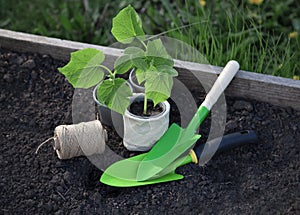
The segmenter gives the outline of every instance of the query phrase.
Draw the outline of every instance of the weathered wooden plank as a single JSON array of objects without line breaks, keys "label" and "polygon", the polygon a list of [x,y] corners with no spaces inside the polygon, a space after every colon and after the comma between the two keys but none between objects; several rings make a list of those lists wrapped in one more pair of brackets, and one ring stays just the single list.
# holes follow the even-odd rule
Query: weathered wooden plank
[{"label": "weathered wooden plank", "polygon": [[8,30],[0,29],[0,47],[8,48],[8,49],[25,52],[24,51],[43,54],[47,54],[56,59],[64,60],[68,60],[71,52],[81,49],[86,48],[93,48],[100,49],[104,52],[107,57],[105,63],[107,65],[111,64],[112,66],[115,59],[122,54],[122,50],[101,46],[71,41],[35,35],[20,32],[16,32]]},{"label": "weathered wooden plank", "polygon": [[[240,70],[230,86],[226,91],[226,95],[239,97],[247,99],[248,98],[271,103],[272,104],[286,107],[287,105],[300,111],[300,81],[267,75],[259,74]],[[68,60],[71,52],[77,50],[89,47],[102,50],[106,56],[105,65],[112,66],[116,58],[121,55],[123,51],[119,49],[95,45],[52,38],[23,33],[0,29],[0,46],[1,47],[17,51],[24,51],[50,55],[55,59]],[[221,67],[212,66],[176,60],[175,65],[179,72],[179,79],[191,89],[195,89],[199,88],[199,82],[196,78],[201,79],[201,83],[207,86],[214,81],[222,69]]]},{"label": "weathered wooden plank", "polygon": [[[272,104],[284,107],[291,107],[295,109],[300,110],[300,81],[279,77],[269,75],[261,74],[250,72],[240,70],[237,74],[235,78],[225,92],[226,95],[244,98],[254,99],[260,101],[268,102]],[[186,75],[180,78],[187,84],[185,85],[191,86],[196,89],[199,84],[195,76],[202,76],[202,83],[206,83],[209,85],[214,82],[216,78],[216,74],[218,74],[222,71],[222,67],[210,66],[204,65],[200,65],[195,63],[187,62],[182,62],[178,68],[179,70],[184,68],[194,74],[199,74],[197,75]]]}]

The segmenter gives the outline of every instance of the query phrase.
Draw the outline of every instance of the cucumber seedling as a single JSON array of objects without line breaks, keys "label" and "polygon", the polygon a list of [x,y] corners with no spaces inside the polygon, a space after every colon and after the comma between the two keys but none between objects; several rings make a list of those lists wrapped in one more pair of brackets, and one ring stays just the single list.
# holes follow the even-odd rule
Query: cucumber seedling
[{"label": "cucumber seedling", "polygon": [[88,48],[71,53],[71,58],[68,64],[63,67],[58,69],[75,88],[89,88],[98,84],[97,96],[98,100],[112,110],[122,114],[124,114],[130,103],[129,97],[133,95],[125,79],[118,77],[118,75],[127,73],[129,70],[134,69],[139,84],[143,83],[145,88],[144,107],[144,113],[147,113],[147,105],[148,99],[152,100],[155,106],[159,103],[169,99],[173,83],[173,77],[178,75],[177,71],[173,68],[174,62],[160,39],[148,39],[143,30],[141,19],[133,7],[129,5],[118,13],[113,19],[113,24],[111,32],[117,41],[126,46],[123,53],[114,63],[113,70],[103,65],[105,58],[103,51],[91,48]]}]

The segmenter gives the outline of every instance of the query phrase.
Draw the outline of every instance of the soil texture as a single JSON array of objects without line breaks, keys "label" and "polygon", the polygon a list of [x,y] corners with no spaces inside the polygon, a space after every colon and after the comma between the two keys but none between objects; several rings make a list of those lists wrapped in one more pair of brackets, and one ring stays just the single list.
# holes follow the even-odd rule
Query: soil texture
[{"label": "soil texture", "polygon": [[[0,180],[0,214],[187,214],[300,214],[300,112],[290,108],[276,107],[266,103],[236,98],[227,98],[227,121],[225,134],[246,129],[254,129],[260,138],[257,144],[240,147],[216,156],[205,167],[189,164],[179,168],[177,172],[186,177],[182,180],[140,187],[124,188],[114,188],[100,183],[99,179],[102,173],[85,156],[68,160],[59,160],[50,143],[43,146],[37,155],[35,151],[39,144],[53,135],[54,127],[63,124],[72,124],[72,98],[74,90],[67,81],[56,69],[67,63],[52,59],[46,55],[23,53],[0,49],[0,110],[1,122],[0,127],[1,141],[0,165],[1,169]],[[112,129],[108,129],[109,145],[124,157],[134,155],[122,146],[122,140]],[[176,107],[171,103],[171,123],[180,121]],[[201,126],[200,133],[205,135],[199,140],[205,142],[205,136],[209,131],[209,119]],[[194,91],[194,95],[200,105],[204,95]]]},{"label": "soil texture", "polygon": [[147,103],[147,110],[145,114],[144,111],[144,100],[140,101],[135,101],[130,105],[129,110],[131,113],[138,116],[147,117],[155,116],[163,112],[163,108],[159,105],[154,106],[154,103],[152,101],[148,100]]}]

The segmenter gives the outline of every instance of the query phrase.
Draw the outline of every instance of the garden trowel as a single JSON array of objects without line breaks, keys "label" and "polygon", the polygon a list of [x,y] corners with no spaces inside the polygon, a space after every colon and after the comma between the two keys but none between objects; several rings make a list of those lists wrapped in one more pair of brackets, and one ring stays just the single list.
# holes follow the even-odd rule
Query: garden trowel
[{"label": "garden trowel", "polygon": [[217,101],[220,96],[224,91],[227,87],[239,69],[239,64],[235,61],[229,61],[222,71],[209,92],[206,97],[204,101],[198,109],[196,113],[186,128],[182,128],[176,124],[172,124],[170,127],[143,159],[139,166],[136,177],[137,181],[142,181],[147,180],[152,178],[176,160],[181,157],[183,157],[189,153],[190,149],[192,149],[195,143],[202,135],[195,134],[196,131],[208,114],[212,107]]},{"label": "garden trowel", "polygon": [[[147,154],[146,153],[126,159],[120,161],[115,163],[108,168],[102,175],[100,181],[105,184],[112,186],[119,187],[130,187],[146,185],[172,181],[182,179],[185,177],[179,174],[176,174],[175,171],[178,167],[192,162],[197,163],[200,158],[204,156],[213,156],[210,153],[216,154],[244,144],[249,144],[257,142],[257,136],[255,132],[250,130],[243,131],[225,135],[224,137],[217,138],[210,141],[206,143],[195,147],[195,149],[190,151],[190,153],[186,156],[178,159],[169,166],[167,167],[152,179],[147,180],[143,181],[137,181],[136,177],[139,164]],[[217,151],[213,150],[209,150],[215,148],[217,145]],[[176,164],[178,166],[173,166]]]}]

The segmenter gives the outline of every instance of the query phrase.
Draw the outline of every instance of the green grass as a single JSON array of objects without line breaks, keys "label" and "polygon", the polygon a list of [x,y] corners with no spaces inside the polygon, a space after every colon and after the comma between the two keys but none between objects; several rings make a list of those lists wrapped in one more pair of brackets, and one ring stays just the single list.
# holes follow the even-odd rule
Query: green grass
[{"label": "green grass", "polygon": [[115,42],[110,34],[111,20],[118,12],[122,8],[129,4],[133,5],[142,17],[144,30],[150,35],[166,32],[166,36],[177,38],[191,45],[206,57],[210,64],[222,66],[230,59],[235,59],[241,64],[241,68],[245,70],[291,78],[300,75],[300,34],[294,38],[289,37],[290,32],[300,32],[300,2],[296,0],[279,1],[275,0],[264,0],[262,4],[258,5],[249,4],[248,1],[223,1],[219,0],[207,1],[204,7],[200,5],[198,0],[144,0],[140,1],[126,0],[115,1],[77,0],[70,0],[66,1],[58,0],[45,1],[37,0],[10,1],[0,0],[0,28],[4,28],[19,31],[72,40],[103,45],[109,45]]},{"label": "green grass", "polygon": [[[299,27],[295,23],[299,20],[300,10],[300,4],[295,1],[291,1],[275,5],[275,1],[265,1],[261,6],[247,4],[249,3],[244,1],[237,4],[233,2],[215,1],[212,3],[207,2],[207,6],[201,7],[197,2],[186,1],[185,5],[176,5],[177,9],[182,17],[188,17],[187,21],[181,24],[193,23],[202,20],[199,24],[190,28],[184,29],[180,32],[171,32],[169,36],[179,37],[191,44],[207,57],[208,61],[212,64],[217,65],[224,65],[229,59],[235,59],[240,62],[242,69],[252,71],[287,77],[299,76],[300,71],[300,47],[299,38],[289,38],[289,33],[295,31],[300,31]],[[268,8],[265,4],[270,5],[273,3],[273,7],[282,9]],[[285,16],[290,13],[288,17]]]}]

